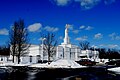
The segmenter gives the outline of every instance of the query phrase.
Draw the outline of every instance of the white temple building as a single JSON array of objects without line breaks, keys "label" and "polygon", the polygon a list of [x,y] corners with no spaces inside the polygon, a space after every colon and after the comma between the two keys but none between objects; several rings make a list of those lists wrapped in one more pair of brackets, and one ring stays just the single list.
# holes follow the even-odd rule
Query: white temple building
[{"label": "white temple building", "polygon": [[[76,45],[71,44],[69,37],[69,25],[67,24],[66,23],[65,30],[64,42],[57,46],[56,49],[56,54],[51,57],[51,60],[64,59],[72,60],[77,61],[83,58],[95,59],[99,59],[99,53],[98,51],[86,50],[82,50]],[[43,44],[41,45],[31,45],[28,50],[28,54],[26,54],[21,57],[21,63],[38,63],[39,60],[48,60],[48,57],[46,52],[44,51],[43,50]],[[12,59],[12,57],[10,54],[10,58]],[[7,60],[6,58],[5,60]],[[17,63],[17,60],[16,61]]]},{"label": "white temple building", "polygon": [[77,61],[78,60],[78,56],[80,52],[80,50],[78,46],[74,45],[71,44],[70,41],[68,33],[69,31],[68,30],[69,26],[70,25],[66,24],[65,35],[63,44],[62,42],[61,45],[58,45],[56,53],[56,59],[62,58],[63,59],[71,59]]},{"label": "white temple building", "polygon": [[57,49],[56,53],[57,51],[56,55],[56,59],[68,59],[76,61],[80,60],[82,58],[97,59],[99,58],[99,52],[98,51],[86,50],[82,50],[76,45],[71,44],[70,41],[68,33],[69,31],[68,32],[69,28],[68,30],[69,26],[70,25],[66,24],[65,35],[63,44],[62,42],[61,45],[58,45]]}]

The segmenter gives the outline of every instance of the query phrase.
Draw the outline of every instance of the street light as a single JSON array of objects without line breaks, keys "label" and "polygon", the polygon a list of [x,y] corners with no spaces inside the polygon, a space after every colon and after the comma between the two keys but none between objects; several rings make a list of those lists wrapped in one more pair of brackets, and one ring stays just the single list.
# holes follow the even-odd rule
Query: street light
[{"label": "street light", "polygon": [[43,63],[43,58],[44,48],[43,50],[44,47],[44,43],[43,45],[45,39],[46,41],[46,38],[45,38],[40,39],[42,40],[42,46],[41,55],[41,59]]}]

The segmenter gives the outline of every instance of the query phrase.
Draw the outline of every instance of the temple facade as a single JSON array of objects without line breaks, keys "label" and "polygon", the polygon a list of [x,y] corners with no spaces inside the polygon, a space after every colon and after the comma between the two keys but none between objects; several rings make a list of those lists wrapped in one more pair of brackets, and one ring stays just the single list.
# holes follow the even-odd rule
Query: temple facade
[{"label": "temple facade", "polygon": [[[64,38],[63,42],[64,40],[64,42],[57,46],[55,52],[56,52],[55,55],[54,54],[52,58],[51,56],[51,60],[64,59],[72,60],[77,61],[83,58],[85,58],[94,59],[94,60],[99,58],[99,52],[97,51],[86,50],[82,50],[76,45],[71,44],[69,36],[69,26],[67,23],[65,27],[65,31],[64,35],[65,33]],[[47,62],[48,58],[48,54],[44,51],[43,50],[43,46],[45,45],[41,44],[43,45],[31,45],[28,50],[28,53],[22,56],[21,57],[21,63],[38,63],[39,60],[43,60],[41,61],[46,60]],[[12,55],[11,54],[9,58],[12,59]],[[17,58],[15,58],[15,59],[17,63]]]},{"label": "temple facade", "polygon": [[71,59],[77,61],[78,59],[78,55],[80,52],[80,50],[78,46],[74,45],[72,45],[69,38],[69,33],[68,35],[69,29],[68,31],[69,26],[70,25],[66,24],[65,34],[64,38],[64,42],[62,43],[60,44],[62,45],[58,45],[57,48],[56,55],[56,59]]},{"label": "temple facade", "polygon": [[69,28],[68,30],[69,26],[67,23],[66,26],[64,27],[66,27],[65,31],[64,42],[57,46],[56,57],[56,59],[69,59],[77,61],[81,59],[82,58],[97,59],[99,58],[99,52],[98,51],[86,50],[82,50],[76,45],[71,44],[69,37],[69,33],[68,35],[69,31]]}]

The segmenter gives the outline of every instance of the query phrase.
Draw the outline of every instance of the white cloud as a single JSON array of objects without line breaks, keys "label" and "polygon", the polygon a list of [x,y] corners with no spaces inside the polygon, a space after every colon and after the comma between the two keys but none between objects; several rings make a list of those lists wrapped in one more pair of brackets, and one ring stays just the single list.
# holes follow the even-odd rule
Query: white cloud
[{"label": "white cloud", "polygon": [[88,36],[82,36],[84,37],[79,37],[74,40],[82,41],[86,41],[88,38]]},{"label": "white cloud", "polygon": [[82,29],[87,30],[88,30],[88,31],[93,29],[94,28],[90,26],[86,26],[82,25],[82,27],[81,25],[79,29],[84,30]]},{"label": "white cloud", "polygon": [[97,5],[101,0],[80,0],[80,4],[83,9],[90,9]]},{"label": "white cloud", "polygon": [[41,36],[38,40],[42,41],[42,37]]},{"label": "white cloud", "polygon": [[112,40],[120,40],[120,35],[118,35],[118,34],[114,32],[114,33],[109,34],[109,36],[111,39]]},{"label": "white cloud", "polygon": [[104,0],[104,3],[107,4],[111,4],[115,2],[117,0]]},{"label": "white cloud", "polygon": [[118,48],[119,46],[115,44],[110,44],[109,43],[108,48]]},{"label": "white cloud", "polygon": [[57,5],[60,6],[66,6],[68,4],[70,4],[68,3],[72,0],[54,0]]},{"label": "white cloud", "polygon": [[114,33],[109,34],[109,37],[113,37],[112,38],[116,35],[115,31]]},{"label": "white cloud", "polygon": [[116,33],[112,33],[110,35],[109,33],[109,37],[112,39],[110,40],[114,40],[114,39],[116,35]]},{"label": "white cloud", "polygon": [[99,47],[106,47],[105,44],[100,44]]},{"label": "white cloud", "polygon": [[0,30],[0,35],[8,35],[9,33],[9,31],[5,28],[1,29]]},{"label": "white cloud", "polygon": [[54,3],[59,6],[65,6],[71,3],[71,2],[75,3],[73,2],[79,3],[82,9],[84,10],[88,10],[94,7],[100,3],[100,2],[104,2],[105,6],[107,4],[111,4],[115,2],[117,0],[48,0],[51,1],[53,3]]},{"label": "white cloud", "polygon": [[97,48],[99,47],[95,45],[93,45],[90,47]]},{"label": "white cloud", "polygon": [[83,25],[79,27],[81,28],[79,29],[84,29],[86,27]]},{"label": "white cloud", "polygon": [[116,36],[115,39],[116,40],[120,40],[120,36]]},{"label": "white cloud", "polygon": [[61,37],[60,35],[59,39],[63,39],[62,35]]},{"label": "white cloud", "polygon": [[33,24],[28,26],[28,30],[31,32],[34,32],[39,31],[39,30],[42,26],[43,25],[39,23],[35,23]]},{"label": "white cloud", "polygon": [[96,39],[100,39],[104,36],[100,33],[98,33],[94,35],[94,38]]},{"label": "white cloud", "polygon": [[55,32],[59,30],[59,28],[55,27],[46,26],[44,29],[47,31],[51,32]]},{"label": "white cloud", "polygon": [[120,46],[116,44],[101,44],[98,46],[105,48],[113,48],[111,49],[116,48],[120,48]]},{"label": "white cloud", "polygon": [[92,30],[94,28],[90,26],[88,26],[88,28],[87,26],[85,30]]},{"label": "white cloud", "polygon": [[74,34],[78,34],[79,32],[79,30],[74,30],[72,31]]}]

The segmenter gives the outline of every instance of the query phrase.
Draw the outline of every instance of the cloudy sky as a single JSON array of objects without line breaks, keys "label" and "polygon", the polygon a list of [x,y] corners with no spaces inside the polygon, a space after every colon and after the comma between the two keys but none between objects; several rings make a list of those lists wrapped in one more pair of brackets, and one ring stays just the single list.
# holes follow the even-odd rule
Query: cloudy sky
[{"label": "cloudy sky", "polygon": [[92,47],[93,46],[101,47],[114,48],[120,48],[120,0],[0,0],[0,45],[4,45],[8,42],[9,38],[9,31],[11,26],[13,25],[14,21],[18,20],[20,18],[24,19],[27,30],[28,28],[29,33],[30,43],[35,44],[39,44],[40,42],[40,33],[51,32],[55,33],[57,38],[59,42],[59,45],[62,41],[63,43],[65,25],[68,24],[70,24],[69,33],[70,39],[72,44],[78,44],[80,40],[81,41],[89,41]]}]

